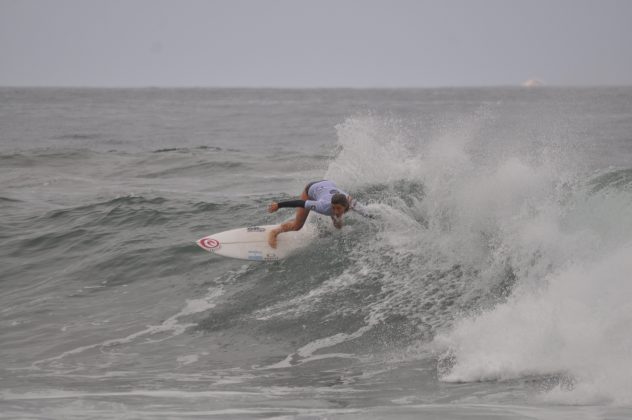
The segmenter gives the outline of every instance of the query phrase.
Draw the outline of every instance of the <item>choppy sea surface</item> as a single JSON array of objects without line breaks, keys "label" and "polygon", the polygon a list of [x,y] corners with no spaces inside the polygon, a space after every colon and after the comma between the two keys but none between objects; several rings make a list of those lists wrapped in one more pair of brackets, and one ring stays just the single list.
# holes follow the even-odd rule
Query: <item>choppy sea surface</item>
[{"label": "choppy sea surface", "polygon": [[[96,89],[0,88],[0,418],[48,419],[118,418],[547,419],[630,419],[632,415],[632,87],[351,90],[157,89]],[[195,245],[195,239],[226,229],[285,221],[293,215],[288,208],[268,215],[267,202],[296,197],[308,181],[329,178],[368,206],[375,219],[348,215],[344,229],[336,231],[326,219],[311,218],[315,233],[309,243],[287,259],[273,263],[248,262],[211,255]]]}]

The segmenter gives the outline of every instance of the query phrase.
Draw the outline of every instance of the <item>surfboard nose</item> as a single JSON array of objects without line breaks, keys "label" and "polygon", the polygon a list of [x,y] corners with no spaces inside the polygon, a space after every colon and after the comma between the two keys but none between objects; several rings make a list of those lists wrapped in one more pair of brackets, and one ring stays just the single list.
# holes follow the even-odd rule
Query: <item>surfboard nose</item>
[{"label": "surfboard nose", "polygon": [[221,244],[218,240],[211,237],[212,236],[207,236],[196,241],[197,244],[202,248],[207,251],[212,252],[221,248]]}]

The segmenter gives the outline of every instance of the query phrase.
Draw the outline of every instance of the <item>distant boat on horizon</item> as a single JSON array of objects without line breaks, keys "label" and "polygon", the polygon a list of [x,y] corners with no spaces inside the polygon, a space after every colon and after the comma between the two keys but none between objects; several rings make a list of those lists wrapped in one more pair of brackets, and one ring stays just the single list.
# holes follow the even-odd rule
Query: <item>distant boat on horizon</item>
[{"label": "distant boat on horizon", "polygon": [[545,83],[541,80],[537,79],[529,79],[525,81],[522,84],[523,87],[534,87],[543,86],[544,84]]}]

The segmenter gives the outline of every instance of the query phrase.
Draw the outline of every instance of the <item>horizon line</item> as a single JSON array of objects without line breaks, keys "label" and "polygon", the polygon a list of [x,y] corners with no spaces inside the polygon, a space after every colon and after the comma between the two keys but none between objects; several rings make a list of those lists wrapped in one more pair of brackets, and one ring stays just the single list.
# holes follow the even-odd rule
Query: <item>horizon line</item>
[{"label": "horizon line", "polygon": [[622,87],[632,87],[632,84],[544,84],[532,86],[525,86],[522,84],[492,84],[470,85],[401,85],[387,86],[373,85],[359,86],[337,85],[308,86],[292,85],[285,86],[281,85],[72,85],[68,84],[52,85],[39,84],[27,85],[0,85],[0,89],[15,88],[37,88],[52,89],[57,88],[80,89],[216,89],[255,90],[253,89],[270,90],[381,90],[425,89],[492,88],[517,88],[530,89],[553,88],[584,88],[607,87],[613,88]]}]

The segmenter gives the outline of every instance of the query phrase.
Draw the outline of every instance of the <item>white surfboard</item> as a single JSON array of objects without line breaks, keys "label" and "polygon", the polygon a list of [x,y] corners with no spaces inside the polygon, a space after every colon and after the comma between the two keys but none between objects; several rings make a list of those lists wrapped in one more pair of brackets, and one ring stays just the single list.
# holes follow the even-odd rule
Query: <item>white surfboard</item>
[{"label": "white surfboard", "polygon": [[277,247],[273,248],[268,245],[268,235],[270,230],[277,227],[277,225],[254,226],[226,231],[204,237],[195,242],[205,250],[218,255],[234,258],[255,261],[275,261],[285,258],[293,252],[307,245],[315,235],[315,228],[307,224],[299,231],[284,232],[277,237]]}]

